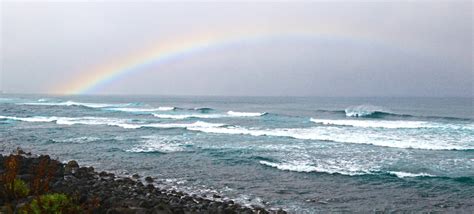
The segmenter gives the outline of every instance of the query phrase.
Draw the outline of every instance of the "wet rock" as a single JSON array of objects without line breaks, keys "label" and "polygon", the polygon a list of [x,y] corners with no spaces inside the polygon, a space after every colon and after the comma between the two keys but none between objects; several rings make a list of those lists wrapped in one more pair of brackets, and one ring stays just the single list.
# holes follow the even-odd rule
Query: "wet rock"
[{"label": "wet rock", "polygon": [[79,167],[78,163],[76,161],[72,160],[73,161],[69,161],[64,168],[64,174],[75,174],[76,172]]},{"label": "wet rock", "polygon": [[68,167],[75,168],[79,168],[79,164],[76,162],[78,161],[72,160],[68,162],[66,166]]},{"label": "wet rock", "polygon": [[34,176],[31,174],[21,174],[23,175],[19,175],[16,177],[24,181],[28,181],[32,180]]},{"label": "wet rock", "polygon": [[106,214],[145,214],[147,213],[146,209],[140,208],[112,208],[107,210]]},{"label": "wet rock", "polygon": [[145,181],[149,183],[153,183],[154,181],[154,179],[152,177],[148,176],[145,178]]}]

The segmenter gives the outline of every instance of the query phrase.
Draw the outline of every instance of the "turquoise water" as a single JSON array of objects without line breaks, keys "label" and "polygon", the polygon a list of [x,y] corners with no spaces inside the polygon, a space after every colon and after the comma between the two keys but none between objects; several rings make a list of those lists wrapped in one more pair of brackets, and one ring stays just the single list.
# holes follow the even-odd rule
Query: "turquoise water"
[{"label": "turquoise water", "polygon": [[339,211],[366,211],[389,210],[416,211],[449,211],[459,209],[469,212],[474,211],[474,119],[472,98],[305,98],[279,97],[184,97],[123,96],[80,96],[70,97],[3,95],[0,99],[0,151],[6,153],[19,146],[35,153],[48,153],[62,160],[76,159],[81,163],[122,174],[135,173],[159,177],[157,185],[164,186],[198,194],[212,195],[218,193],[242,203],[273,207],[282,207],[292,212]]}]

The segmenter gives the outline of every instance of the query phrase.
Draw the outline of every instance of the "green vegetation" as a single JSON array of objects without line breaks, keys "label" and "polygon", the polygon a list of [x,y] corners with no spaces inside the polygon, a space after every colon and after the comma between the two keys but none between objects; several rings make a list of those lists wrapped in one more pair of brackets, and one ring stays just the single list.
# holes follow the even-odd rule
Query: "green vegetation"
[{"label": "green vegetation", "polygon": [[[15,196],[15,198],[22,198],[27,197],[30,191],[27,184],[22,180],[20,179],[15,179],[13,182],[13,193]],[[8,184],[6,185],[10,187],[8,188],[12,188],[8,185],[12,185],[10,184]]]},{"label": "green vegetation", "polygon": [[53,214],[58,214],[81,213],[81,207],[75,203],[73,201],[70,197],[64,194],[55,193],[49,194],[42,195],[33,200],[28,204],[21,208],[20,213],[23,214],[27,214],[31,213],[38,214],[48,213]]}]

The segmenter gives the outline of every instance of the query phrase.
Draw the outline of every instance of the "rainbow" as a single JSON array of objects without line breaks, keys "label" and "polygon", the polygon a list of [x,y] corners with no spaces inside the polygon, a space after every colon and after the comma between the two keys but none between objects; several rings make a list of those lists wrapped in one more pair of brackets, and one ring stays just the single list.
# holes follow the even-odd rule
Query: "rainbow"
[{"label": "rainbow", "polygon": [[[116,63],[100,66],[94,69],[80,72],[80,76],[74,77],[74,80],[66,83],[58,88],[53,89],[53,93],[68,94],[86,94],[95,93],[107,85],[123,77],[143,71],[146,66],[166,63],[173,59],[185,57],[215,47],[226,46],[244,41],[266,39],[276,37],[294,37],[302,36],[306,37],[341,38],[355,40],[361,39],[386,43],[373,36],[371,37],[362,33],[350,33],[327,29],[323,30],[306,30],[294,30],[285,32],[257,31],[241,31],[242,33],[223,34],[211,33],[189,36],[185,38],[161,43],[138,54],[133,55],[124,59],[116,60]],[[244,33],[246,32],[255,32],[253,33]]]}]

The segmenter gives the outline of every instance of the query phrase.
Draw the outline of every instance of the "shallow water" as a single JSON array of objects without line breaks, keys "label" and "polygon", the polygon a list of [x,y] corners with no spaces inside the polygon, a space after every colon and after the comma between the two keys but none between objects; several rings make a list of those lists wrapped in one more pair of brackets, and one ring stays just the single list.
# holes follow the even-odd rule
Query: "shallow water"
[{"label": "shallow water", "polygon": [[128,172],[161,177],[158,184],[200,194],[210,194],[217,192],[242,203],[284,208],[293,212],[402,210],[407,211],[448,211],[456,208],[474,212],[474,129],[473,98],[337,98],[241,97],[164,97],[142,96],[127,97],[113,96],[102,97],[85,96],[67,97],[3,95],[0,99],[0,121],[1,151],[5,153],[19,146],[37,153],[49,153],[63,160],[75,159],[84,164],[120,173]]}]

